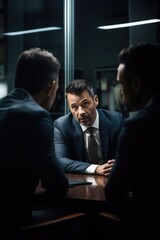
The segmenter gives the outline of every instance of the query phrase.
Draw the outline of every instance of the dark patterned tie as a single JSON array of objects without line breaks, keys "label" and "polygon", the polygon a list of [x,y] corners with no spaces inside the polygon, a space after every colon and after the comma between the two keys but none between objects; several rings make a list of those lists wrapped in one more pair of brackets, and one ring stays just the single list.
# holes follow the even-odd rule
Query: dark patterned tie
[{"label": "dark patterned tie", "polygon": [[98,164],[98,157],[97,148],[97,144],[93,134],[94,130],[94,127],[91,127],[87,128],[86,132],[89,133],[90,137],[89,135],[88,142],[88,161],[91,163]]}]

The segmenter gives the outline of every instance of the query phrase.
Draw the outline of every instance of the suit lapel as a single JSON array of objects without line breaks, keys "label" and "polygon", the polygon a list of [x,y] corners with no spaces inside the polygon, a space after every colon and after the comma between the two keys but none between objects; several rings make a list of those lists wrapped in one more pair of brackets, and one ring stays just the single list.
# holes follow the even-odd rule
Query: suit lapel
[{"label": "suit lapel", "polygon": [[106,161],[108,157],[108,147],[109,143],[108,145],[109,139],[109,126],[108,128],[109,124],[108,125],[107,120],[106,116],[103,114],[104,113],[99,111],[99,126],[100,138],[102,150],[103,159]]},{"label": "suit lapel", "polygon": [[85,161],[86,157],[85,144],[84,139],[83,132],[80,125],[79,124],[74,118],[73,120],[74,132],[74,145],[76,149],[74,150],[76,151],[78,155],[78,159],[82,160],[80,161]]}]

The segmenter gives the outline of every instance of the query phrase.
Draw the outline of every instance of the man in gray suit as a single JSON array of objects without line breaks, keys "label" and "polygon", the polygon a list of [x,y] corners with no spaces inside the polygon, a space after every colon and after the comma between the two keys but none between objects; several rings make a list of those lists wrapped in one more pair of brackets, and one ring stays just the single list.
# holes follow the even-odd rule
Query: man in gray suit
[{"label": "man in gray suit", "polygon": [[[81,79],[76,79],[71,82],[66,88],[66,98],[70,109],[70,113],[66,115],[61,117],[54,121],[54,134],[55,152],[57,157],[60,161],[66,173],[92,174],[96,174],[108,176],[111,170],[114,163],[116,145],[117,141],[117,137],[121,128],[123,121],[123,116],[121,112],[112,111],[101,109],[97,109],[98,105],[98,96],[94,92],[93,86],[85,80]],[[95,128],[94,131],[94,135],[96,139],[97,145],[98,161],[96,164],[88,161],[88,135],[86,129],[91,126]]]}]

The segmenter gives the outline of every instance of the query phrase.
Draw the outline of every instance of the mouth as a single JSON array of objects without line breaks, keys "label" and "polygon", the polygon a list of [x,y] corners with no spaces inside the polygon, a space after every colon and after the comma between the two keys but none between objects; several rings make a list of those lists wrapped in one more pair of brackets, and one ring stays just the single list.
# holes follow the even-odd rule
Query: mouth
[{"label": "mouth", "polygon": [[87,117],[82,117],[84,118],[79,118],[80,125],[81,124],[88,125],[85,123],[89,122],[89,118]]},{"label": "mouth", "polygon": [[79,122],[86,122],[87,119],[86,118],[83,118],[79,119]]}]

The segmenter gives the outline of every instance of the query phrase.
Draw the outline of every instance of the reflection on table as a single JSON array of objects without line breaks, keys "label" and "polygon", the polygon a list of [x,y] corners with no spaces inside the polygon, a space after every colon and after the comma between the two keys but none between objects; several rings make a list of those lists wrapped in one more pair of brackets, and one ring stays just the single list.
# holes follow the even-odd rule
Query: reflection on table
[{"label": "reflection on table", "polygon": [[71,174],[67,174],[68,179],[79,179],[84,180],[90,182],[92,182],[92,184],[86,185],[80,185],[70,188],[68,192],[67,197],[69,199],[77,199],[81,200],[98,201],[105,201],[104,188],[105,185],[107,181],[107,179],[105,176],[93,175],[89,175]]},{"label": "reflection on table", "polygon": [[[103,176],[95,175],[68,174],[67,174],[66,174],[69,180],[79,180],[88,181],[92,183],[92,184],[83,185],[79,185],[69,188],[66,199],[54,208],[53,203],[49,201],[42,201],[42,204],[40,204],[40,212],[45,212],[44,210],[46,205],[47,213],[47,218],[49,213],[53,215],[52,219],[57,219],[57,215],[59,217],[69,216],[73,214],[81,214],[84,216],[81,222],[81,217],[79,222],[80,228],[79,233],[84,237],[79,239],[82,239],[92,240],[98,233],[99,239],[104,239],[105,234],[107,228],[107,237],[113,238],[113,233],[119,233],[121,228],[121,220],[118,215],[114,214],[110,212],[106,211],[106,203],[105,199],[104,188],[107,182],[107,177]],[[36,194],[41,195],[42,192],[42,197],[45,192],[40,183],[36,190]],[[70,225],[71,231],[75,228],[72,223],[75,223],[75,219]]]},{"label": "reflection on table", "polygon": [[[88,181],[92,183],[92,184],[83,185],[79,185],[72,187],[69,188],[66,199],[60,204],[60,208],[71,209],[69,210],[78,211],[87,211],[96,212],[102,211],[106,208],[106,204],[104,190],[105,185],[107,181],[107,177],[103,176],[95,175],[75,174],[66,174],[69,180],[79,180]],[[42,188],[41,184],[39,184],[36,190],[36,195],[39,195],[39,201],[41,205],[46,205],[51,206],[53,203],[47,197],[47,195],[43,194],[46,191]]]}]

